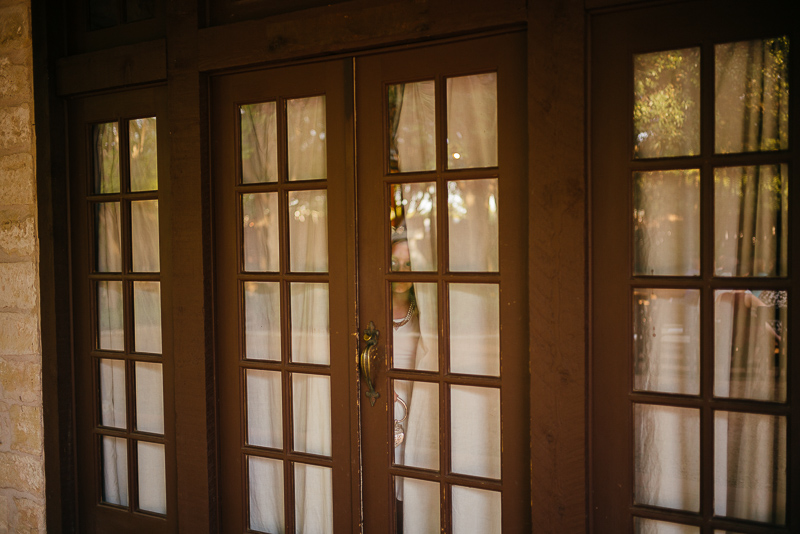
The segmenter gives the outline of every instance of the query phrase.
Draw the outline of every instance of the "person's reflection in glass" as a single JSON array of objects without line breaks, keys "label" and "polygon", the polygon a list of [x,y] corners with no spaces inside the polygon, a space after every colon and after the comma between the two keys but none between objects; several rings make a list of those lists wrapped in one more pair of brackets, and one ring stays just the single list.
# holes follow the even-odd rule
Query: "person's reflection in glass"
[{"label": "person's reflection in glass", "polygon": [[[416,355],[420,334],[418,310],[412,282],[398,281],[392,283],[393,349],[393,367],[403,369],[415,369]],[[407,417],[411,404],[411,383],[407,381],[394,381],[395,404],[394,402],[395,464],[404,465],[405,440]],[[404,233],[398,233],[393,238],[391,262],[391,271],[396,272],[411,272],[411,264],[408,243]],[[402,517],[403,485],[401,480],[397,479],[396,488],[398,531],[402,532]]]}]

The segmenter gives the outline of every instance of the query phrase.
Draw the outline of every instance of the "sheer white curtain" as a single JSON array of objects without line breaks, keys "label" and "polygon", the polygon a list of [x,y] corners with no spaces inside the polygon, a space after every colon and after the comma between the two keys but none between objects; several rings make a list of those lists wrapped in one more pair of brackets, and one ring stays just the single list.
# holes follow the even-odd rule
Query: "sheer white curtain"
[{"label": "sheer white curtain", "polygon": [[[288,197],[290,266],[293,272],[324,272],[328,271],[327,195],[324,189],[291,192]],[[330,361],[328,283],[291,283],[289,287],[291,306],[291,359],[295,362],[328,365]],[[291,382],[294,443],[289,445],[295,450],[327,456],[331,456],[331,412],[330,381],[327,375],[293,373]],[[311,97],[287,102],[289,180],[317,179],[326,177],[325,126],[325,97]],[[295,517],[297,532],[306,534],[329,533],[333,531],[332,482],[330,469],[296,463],[294,467]],[[250,461],[250,527],[259,531],[285,533],[282,466],[267,460]],[[274,442],[281,437],[280,411],[260,407],[261,413],[269,419],[278,419],[260,429],[261,437]],[[274,396],[279,389],[277,383],[263,388],[263,395]],[[280,406],[278,398],[253,400],[254,405],[271,403]],[[261,381],[268,380],[265,376],[257,378]]]},{"label": "sheer white curtain", "polygon": [[[492,224],[488,210],[482,205],[486,186],[482,181],[458,183],[456,194],[460,201],[465,201],[459,214],[461,224],[451,228],[450,241],[458,245],[451,248],[451,264],[465,266],[460,270],[497,271],[496,221]],[[408,422],[406,430],[405,461],[407,465],[439,469],[439,440],[438,397],[434,388],[417,387],[410,392]],[[491,430],[500,419],[499,406],[493,412],[479,395],[459,395],[461,405],[452,411],[452,426],[454,433],[465,427],[472,429],[470,440],[452,442],[452,455],[475,458],[476,465],[499,455],[497,433]],[[411,84],[413,91],[405,90],[398,122],[405,131],[420,131],[413,142],[397,143],[399,170],[430,168],[427,159],[436,146],[426,141],[427,130],[420,124],[434,100],[434,88],[432,84]],[[469,308],[451,311],[451,321],[470,326],[471,340],[453,340],[452,358],[463,357],[465,352],[483,352],[483,344],[488,338],[490,346],[497,343],[498,325],[494,315],[485,313],[494,306],[466,283],[450,287],[450,301],[469,302]],[[469,128],[492,132],[496,127],[495,86],[460,80],[448,85],[448,102],[464,102],[458,109],[451,109],[449,115],[459,121],[476,120]],[[420,341],[417,348],[415,368],[419,370],[438,370],[438,361],[436,287],[431,284],[415,284],[414,288],[419,314]],[[405,533],[438,532],[441,505],[423,485],[406,483],[403,492],[403,529]],[[431,230],[425,215],[407,209],[406,222],[413,271],[435,270],[436,232]],[[483,534],[487,531],[480,525],[500,525],[500,508],[474,492],[463,492],[454,513],[462,518],[481,517],[481,521],[462,521],[462,532]],[[470,166],[485,167],[496,165],[496,146],[486,147],[486,137],[462,135],[460,151],[473,155]],[[493,367],[490,363],[473,371],[478,375]],[[440,196],[448,191],[436,191]]]},{"label": "sheer white curtain", "polygon": [[[714,270],[717,277],[779,277],[788,275],[788,169],[784,166],[757,166],[716,168],[714,178]],[[787,392],[787,292],[725,289],[714,292],[714,392],[715,397],[785,402]],[[787,147],[788,94],[786,58],[789,42],[782,38],[729,44],[716,46],[716,152],[729,153],[775,150]],[[752,413],[717,411],[714,418],[714,511],[717,515],[780,524],[786,523],[786,418]],[[685,464],[684,457],[697,439],[700,425],[667,417],[659,420],[651,412],[638,419],[636,431],[650,451],[636,450],[647,469],[637,469],[637,491],[657,499],[665,495],[673,496],[666,505],[686,509],[689,502],[695,508],[699,472],[676,474]],[[690,391],[689,381],[698,379],[688,373],[684,381],[672,382],[670,389],[662,389],[656,377],[649,377],[656,391]],[[651,315],[656,332],[669,327],[669,316]],[[683,206],[693,199],[678,195],[670,203]],[[667,220],[663,230],[674,229]],[[647,527],[639,532],[657,532]]]}]

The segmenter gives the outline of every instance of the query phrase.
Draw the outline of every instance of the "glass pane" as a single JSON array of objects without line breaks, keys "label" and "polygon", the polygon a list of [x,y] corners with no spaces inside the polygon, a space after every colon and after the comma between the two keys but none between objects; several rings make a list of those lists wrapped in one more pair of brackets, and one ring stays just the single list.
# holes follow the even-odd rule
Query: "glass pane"
[{"label": "glass pane", "polygon": [[296,463],[294,467],[295,483],[295,510],[296,532],[300,534],[333,534],[333,526],[332,472],[330,468]]},{"label": "glass pane", "polygon": [[102,501],[108,503],[124,506],[128,506],[128,476],[127,443],[125,439],[106,436],[102,436],[102,460],[103,486]]},{"label": "glass pane", "polygon": [[695,526],[679,524],[670,522],[634,517],[634,534],[700,534],[700,528]]},{"label": "glass pane", "polygon": [[450,318],[450,372],[490,376],[500,376],[500,345],[499,286],[495,284],[449,284]]},{"label": "glass pane", "polygon": [[397,505],[397,513],[399,517],[396,518],[398,533],[432,533],[441,532],[440,525],[440,487],[438,483],[405,477],[394,477]]},{"label": "glass pane", "polygon": [[160,268],[159,241],[159,221],[158,200],[131,201],[131,229],[132,251],[132,264],[134,272],[158,272]]},{"label": "glass pane", "polygon": [[126,428],[126,391],[125,362],[121,360],[99,359],[100,386],[101,414],[101,425],[116,428]]},{"label": "glass pane", "polygon": [[714,394],[719,397],[728,397],[770,401],[785,402],[787,398],[788,315],[788,295],[787,291],[767,290],[715,290],[715,365]]},{"label": "glass pane", "polygon": [[285,530],[284,493],[284,470],[282,461],[273,459],[248,456],[249,502],[249,528],[254,531],[276,534],[283,534]]},{"label": "glass pane", "polygon": [[120,166],[118,122],[98,124],[93,126],[93,171],[94,175],[93,186],[93,192],[97,194],[114,193],[120,192]]},{"label": "glass pane", "polygon": [[439,469],[439,386],[435,383],[414,381],[394,380],[393,384],[395,399],[393,412],[394,424],[394,460],[395,464],[430,469]]},{"label": "glass pane", "polygon": [[431,182],[408,184],[396,184],[391,186],[391,196],[390,223],[392,231],[392,244],[391,271],[436,271],[438,266],[437,255],[436,194],[436,184]]},{"label": "glass pane", "polygon": [[787,461],[787,421],[785,417],[757,414],[719,411],[715,413],[714,474],[714,511],[717,515],[782,525],[786,522]]},{"label": "glass pane", "polygon": [[155,0],[126,0],[126,22],[132,22],[149,19],[155,17]]},{"label": "glass pane", "polygon": [[789,219],[788,165],[779,165],[719,168],[715,170],[714,182],[715,200],[715,276],[788,276]]},{"label": "glass pane", "polygon": [[96,243],[96,268],[98,272],[121,272],[121,219],[119,202],[95,203],[95,221]]},{"label": "glass pane", "polygon": [[696,395],[700,394],[700,290],[660,289],[634,289],[634,389],[639,390]]},{"label": "glass pane", "polygon": [[313,97],[287,100],[287,129],[288,171],[289,181],[327,179],[326,112],[326,104],[325,95]]},{"label": "glass pane", "polygon": [[98,340],[98,349],[103,350],[111,350],[120,351],[124,350],[123,304],[122,281],[99,281],[96,286],[97,296]]},{"label": "glass pane", "polygon": [[137,443],[139,498],[139,509],[163,514],[167,513],[166,503],[165,445],[139,441]]},{"label": "glass pane", "polygon": [[636,55],[634,57],[634,157],[639,158],[652,158],[697,155],[700,149],[700,48],[683,49]]},{"label": "glass pane", "polygon": [[136,426],[139,431],[164,434],[163,374],[162,365],[157,363],[135,362],[136,388]]},{"label": "glass pane", "polygon": [[244,282],[245,336],[246,358],[277,361],[281,361],[280,300],[280,284],[276,282]]},{"label": "glass pane", "polygon": [[700,503],[700,410],[665,406],[634,404],[635,461],[635,503],[698,512]]},{"label": "glass pane", "polygon": [[290,268],[292,272],[326,272],[328,268],[327,198],[327,192],[322,190],[288,192],[289,210]]},{"label": "glass pane", "polygon": [[488,388],[452,385],[450,389],[451,431],[451,455],[452,471],[458,473],[500,479],[501,475],[501,425],[500,390],[496,388]]},{"label": "glass pane", "polygon": [[292,376],[292,386],[294,445],[294,451],[331,456],[331,415],[330,392],[330,377],[325,375],[315,375],[295,373]]},{"label": "glass pane", "polygon": [[326,365],[330,364],[329,319],[329,298],[328,283],[291,283],[291,303],[292,361],[296,362]]},{"label": "glass pane", "polygon": [[502,522],[502,502],[500,492],[490,491],[459,486],[452,486],[452,506],[453,534],[470,534],[474,533],[489,534],[500,534]]},{"label": "glass pane", "polygon": [[389,162],[389,171],[393,173],[400,172],[431,171],[436,169],[435,81],[431,80],[420,82],[390,85],[388,87]]},{"label": "glass pane", "polygon": [[279,246],[279,224],[278,197],[277,193],[251,193],[242,195],[243,226],[244,270],[252,272],[259,271],[278,272],[279,268],[280,251]]},{"label": "glass pane", "polygon": [[394,282],[392,286],[393,325],[392,340],[393,368],[432,371],[437,371],[439,358],[438,343],[437,298],[437,283],[428,283]]},{"label": "glass pane", "polygon": [[788,149],[789,122],[789,39],[785,36],[777,38],[729,43],[715,46],[715,147],[717,153],[783,150]]},{"label": "glass pane", "polygon": [[498,165],[497,116],[497,77],[495,72],[447,79],[447,153],[449,169],[458,169],[484,167],[493,167]]},{"label": "glass pane", "polygon": [[160,282],[133,282],[134,318],[134,338],[135,352],[151,353],[160,354],[162,350],[161,317]]},{"label": "glass pane", "polygon": [[278,175],[277,107],[274,101],[240,106],[242,183],[278,182]]},{"label": "glass pane", "polygon": [[[157,142],[157,136],[156,117],[137,119],[129,121],[129,146],[131,191],[149,191],[158,189]],[[131,4],[130,0],[127,5]]]},{"label": "glass pane", "polygon": [[700,175],[697,169],[634,173],[634,275],[653,275],[696,276],[700,271]]},{"label": "glass pane", "polygon": [[459,181],[448,182],[449,259],[449,271],[497,272],[499,267],[498,246],[498,200],[497,179],[483,179],[479,180]]},{"label": "glass pane", "polygon": [[276,371],[269,371],[246,369],[247,413],[247,444],[275,448],[282,448],[283,444],[282,405],[282,392],[281,373]]}]

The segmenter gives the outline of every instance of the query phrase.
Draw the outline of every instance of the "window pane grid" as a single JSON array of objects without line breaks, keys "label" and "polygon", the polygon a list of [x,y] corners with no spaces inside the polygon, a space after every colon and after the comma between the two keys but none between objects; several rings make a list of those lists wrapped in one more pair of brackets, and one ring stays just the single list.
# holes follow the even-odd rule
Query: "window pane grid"
[{"label": "window pane grid", "polygon": [[[90,266],[88,279],[92,282],[92,319],[96,343],[90,352],[94,365],[96,416],[94,433],[98,436],[99,488],[98,502],[158,515],[166,513],[166,487],[163,391],[163,359],[160,354],[140,355],[134,353],[134,332],[137,328],[134,288],[138,284],[160,285],[159,258],[155,121],[155,117],[131,120],[138,123],[133,139],[128,119],[113,123],[115,152],[113,166],[100,156],[96,145],[93,162],[96,177],[87,197],[90,216]],[[144,348],[161,353],[160,291],[149,307],[155,312],[147,322],[155,328],[150,336],[157,344]],[[92,128],[94,142],[109,132],[108,122]],[[136,163],[137,192],[131,192],[131,163]],[[141,269],[149,273],[135,273],[133,262]],[[148,475],[140,480],[141,469]],[[142,465],[138,452],[143,450]],[[115,207],[115,213],[108,210],[109,206]]]},{"label": "window pane grid", "polygon": [[[250,153],[253,136],[247,142],[240,121],[240,174],[234,189],[237,201],[239,265],[238,274],[241,385],[245,401],[242,407],[242,468],[248,493],[245,522],[253,532],[293,530],[301,502],[295,495],[299,471],[317,473],[314,469],[331,470],[330,436],[314,434],[312,425],[305,431],[302,421],[307,415],[305,402],[320,392],[319,387],[308,388],[307,383],[323,380],[330,384],[327,289],[329,281],[327,262],[319,263],[314,258],[327,257],[327,220],[325,210],[327,164],[325,160],[326,141],[324,96],[304,98],[276,98],[274,110],[267,106],[274,138],[267,149],[269,161],[258,171]],[[269,396],[271,418],[279,417],[279,424],[270,424],[272,438],[267,437],[261,419],[253,419],[263,405],[264,393]],[[267,229],[256,240],[243,234],[260,226]],[[264,103],[255,103],[240,107],[242,117]],[[264,199],[257,212],[248,207],[245,201]],[[304,199],[322,198],[322,206],[310,206]],[[264,377],[272,377],[271,385],[257,382]],[[316,402],[327,403],[321,396]]]},{"label": "window pane grid", "polygon": [[[791,160],[786,139],[788,130],[777,122],[771,136],[782,141],[759,146],[743,144],[741,150],[728,150],[732,138],[729,130],[727,141],[720,141],[720,109],[717,100],[721,72],[715,64],[722,49],[731,49],[752,43],[745,42],[728,45],[707,44],[702,47],[700,108],[698,126],[700,149],[698,156],[663,159],[638,153],[631,158],[629,167],[632,174],[700,168],[700,213],[701,227],[698,232],[700,261],[694,278],[669,276],[653,277],[635,273],[629,284],[631,294],[657,287],[663,290],[695,290],[700,294],[701,362],[699,397],[694,397],[660,391],[635,391],[632,379],[629,395],[632,406],[642,403],[666,407],[673,406],[694,407],[700,410],[701,490],[700,508],[702,521],[688,513],[672,512],[644,512],[644,505],[634,504],[638,515],[666,521],[705,526],[703,532],[712,527],[718,532],[783,532],[781,516],[748,516],[746,512],[726,512],[716,517],[719,477],[711,458],[719,456],[720,451],[712,452],[720,438],[714,431],[714,421],[720,414],[735,413],[745,418],[778,417],[777,421],[787,421],[789,413],[787,394],[746,393],[736,394],[741,398],[728,398],[727,389],[720,391],[719,376],[715,387],[715,375],[723,370],[718,362],[715,369],[715,350],[719,361],[721,349],[725,353],[724,338],[720,338],[718,324],[726,320],[725,312],[720,305],[720,296],[731,295],[742,301],[751,300],[763,308],[760,295],[791,294],[791,265],[785,266],[738,269],[738,279],[714,266],[719,260],[719,249],[715,249],[715,225],[717,243],[724,228],[720,224],[722,204],[719,197],[721,174],[732,168],[757,169],[787,167]],[[750,321],[758,331],[751,329],[749,354],[756,354],[760,343],[771,355],[773,344],[777,355],[780,336],[769,337],[776,327],[761,328],[761,319]],[[785,441],[775,442],[778,457],[785,457],[792,448],[784,431]],[[740,354],[743,341],[737,341],[736,332],[741,326],[734,326],[733,348],[728,358]],[[788,503],[785,493],[775,496],[777,509],[785,509]],[[745,305],[731,307],[734,318],[742,315]],[[767,232],[753,234],[753,239],[768,240]],[[741,439],[758,440],[758,432],[752,432]],[[777,233],[790,231],[792,224],[784,224],[784,228],[777,228]],[[743,379],[750,385],[756,375],[748,374]],[[776,468],[784,477],[788,476],[785,466]],[[791,173],[783,170],[784,185]],[[680,329],[673,324],[672,333],[674,338]],[[788,87],[788,77],[783,70],[783,79]],[[742,521],[757,520],[752,526]],[[788,52],[788,42],[780,49]],[[750,235],[737,237],[749,241]],[[785,308],[783,321],[788,326]],[[748,253],[739,249],[739,257]],[[785,380],[790,380],[789,374],[784,371]],[[778,111],[784,114],[788,105]],[[748,173],[744,180],[753,180]],[[767,421],[771,419],[753,419],[757,421]],[[753,369],[750,373],[764,372]]]},{"label": "window pane grid", "polygon": [[[441,526],[452,532],[454,517],[468,516],[469,506],[453,510],[453,491],[472,496],[468,491],[491,490],[496,497],[497,515],[492,515],[492,526],[500,524],[499,507],[502,484],[499,459],[486,473],[489,478],[453,472],[454,445],[457,459],[462,458],[468,449],[461,446],[459,439],[453,441],[451,425],[464,417],[453,417],[454,403],[451,399],[453,388],[460,392],[497,392],[496,423],[500,422],[500,349],[496,348],[495,363],[487,368],[473,366],[465,350],[471,345],[464,339],[453,364],[451,329],[459,324],[464,335],[470,330],[461,317],[451,316],[454,311],[467,308],[479,310],[484,306],[467,306],[468,302],[451,303],[452,290],[469,300],[469,289],[499,288],[499,262],[497,256],[488,269],[462,262],[454,267],[451,246],[453,205],[453,186],[470,194],[470,208],[473,202],[471,190],[489,182],[492,186],[492,196],[483,200],[486,210],[498,210],[498,191],[502,188],[496,153],[484,164],[465,163],[467,158],[453,158],[454,143],[448,143],[448,113],[444,88],[460,77],[438,77],[435,83],[437,155],[436,171],[414,167],[414,159],[406,159],[405,169],[391,166],[397,154],[387,152],[388,170],[383,179],[385,195],[393,207],[397,188],[413,188],[428,184],[435,188],[435,216],[432,221],[435,262],[420,268],[420,258],[410,254],[413,272],[406,272],[401,268],[394,272],[388,257],[385,278],[388,300],[391,305],[394,284],[412,283],[415,290],[425,290],[423,286],[436,284],[436,320],[438,358],[435,366],[398,368],[396,363],[386,371],[387,384],[405,381],[438,386],[438,423],[440,430],[438,468],[413,462],[408,466],[395,463],[388,470],[393,479],[400,479],[404,484],[422,481],[439,483]],[[394,214],[387,224],[386,234],[394,244],[399,223],[403,237],[412,230],[407,218],[408,205],[403,205],[402,213]],[[466,197],[461,194],[458,209],[467,207]],[[493,433],[497,438],[497,454],[502,448],[498,431]],[[387,145],[392,150],[392,137],[388,135]],[[394,492],[402,492],[401,487],[394,483]],[[477,434],[487,433],[481,424]],[[412,404],[421,400],[412,394]],[[476,352],[477,361],[486,357]],[[410,202],[409,198],[404,190],[403,199]],[[420,309],[417,314],[424,314],[426,310]],[[393,339],[397,332],[389,332]],[[390,410],[390,423],[394,417]]]}]

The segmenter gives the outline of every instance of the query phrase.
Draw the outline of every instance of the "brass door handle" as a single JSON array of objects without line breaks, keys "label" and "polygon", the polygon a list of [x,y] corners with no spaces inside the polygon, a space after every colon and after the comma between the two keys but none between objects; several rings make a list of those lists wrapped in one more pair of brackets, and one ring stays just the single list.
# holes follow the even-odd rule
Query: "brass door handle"
[{"label": "brass door handle", "polygon": [[378,342],[379,335],[379,331],[375,329],[374,323],[370,321],[368,326],[364,331],[363,338],[366,344],[360,355],[360,368],[366,382],[368,389],[365,393],[370,400],[371,406],[374,406],[376,399],[381,396],[374,388],[372,377],[372,370],[371,365],[374,358],[374,349]]}]

